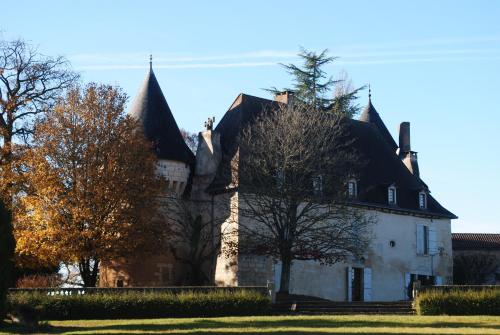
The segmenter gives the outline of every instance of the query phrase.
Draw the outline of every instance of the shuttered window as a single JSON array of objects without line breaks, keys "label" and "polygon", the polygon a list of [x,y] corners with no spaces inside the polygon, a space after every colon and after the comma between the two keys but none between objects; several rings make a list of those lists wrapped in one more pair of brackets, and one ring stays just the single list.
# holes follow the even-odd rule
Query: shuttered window
[{"label": "shuttered window", "polygon": [[417,224],[416,244],[417,254],[420,255],[428,255],[429,253],[429,227],[426,225],[421,224]]},{"label": "shuttered window", "polygon": [[419,195],[419,208],[422,209],[426,209],[427,207],[427,196],[425,192],[420,192]]},{"label": "shuttered window", "polygon": [[390,186],[388,189],[388,203],[392,205],[395,205],[396,203],[396,188],[394,186]]}]

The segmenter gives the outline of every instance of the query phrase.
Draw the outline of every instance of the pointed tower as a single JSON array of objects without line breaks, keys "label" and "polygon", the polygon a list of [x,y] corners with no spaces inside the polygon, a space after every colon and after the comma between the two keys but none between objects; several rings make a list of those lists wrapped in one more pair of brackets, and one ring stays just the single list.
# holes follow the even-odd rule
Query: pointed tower
[{"label": "pointed tower", "polygon": [[396,143],[388,130],[385,125],[380,116],[374,107],[371,101],[371,90],[369,87],[369,99],[368,104],[365,108],[359,119],[361,121],[371,123],[375,125],[378,129],[380,133],[390,147],[395,152],[398,147]]},{"label": "pointed tower", "polygon": [[187,184],[190,174],[195,162],[195,157],[184,141],[179,129],[152,69],[152,62],[150,58],[150,68],[129,112],[132,117],[140,121],[143,126],[146,138],[154,144],[155,152],[158,158],[158,172],[167,179],[169,188],[178,194],[182,194]]},{"label": "pointed tower", "polygon": [[[171,193],[180,196],[184,193],[190,176],[194,171],[195,157],[184,141],[174,118],[153,71],[150,59],[150,67],[145,79],[129,111],[130,116],[141,122],[146,138],[153,143],[154,148],[157,159],[157,173],[165,177],[168,182],[168,187]],[[113,260],[103,260],[100,265],[100,273],[99,286],[104,287],[128,287],[139,286],[143,287],[170,286],[178,285],[184,281],[187,271],[184,264],[176,259],[169,249],[160,249],[154,254],[142,254],[138,249],[135,256]]]}]

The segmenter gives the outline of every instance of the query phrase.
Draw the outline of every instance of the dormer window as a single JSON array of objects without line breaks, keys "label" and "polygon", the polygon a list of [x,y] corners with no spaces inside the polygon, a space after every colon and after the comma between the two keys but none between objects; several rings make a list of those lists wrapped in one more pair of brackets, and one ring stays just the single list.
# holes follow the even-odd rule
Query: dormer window
[{"label": "dormer window", "polygon": [[397,199],[396,187],[393,185],[392,185],[388,187],[388,204],[392,205],[396,205]]},{"label": "dormer window", "polygon": [[313,194],[317,196],[322,195],[323,188],[322,181],[323,183],[322,177],[320,174],[312,179],[313,185]]},{"label": "dormer window", "polygon": [[350,179],[348,182],[348,197],[352,199],[357,197],[357,183],[355,179]]},{"label": "dormer window", "polygon": [[420,192],[419,193],[419,208],[422,209],[426,209],[427,207],[427,196],[426,192],[422,191]]}]

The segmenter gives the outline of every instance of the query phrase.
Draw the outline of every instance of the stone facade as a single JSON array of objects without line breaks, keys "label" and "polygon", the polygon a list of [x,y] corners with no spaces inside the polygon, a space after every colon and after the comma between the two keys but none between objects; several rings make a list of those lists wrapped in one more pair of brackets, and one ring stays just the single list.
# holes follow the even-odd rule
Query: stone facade
[{"label": "stone facade", "polygon": [[[372,229],[372,239],[369,249],[362,259],[353,259],[349,262],[335,264],[331,266],[323,265],[313,261],[294,261],[291,270],[290,293],[314,296],[335,301],[348,301],[354,299],[349,291],[352,287],[348,280],[354,268],[362,269],[362,300],[391,301],[408,299],[408,287],[413,277],[423,276],[437,284],[452,284],[452,276],[451,223],[449,219],[434,219],[376,211],[367,211],[367,215],[377,216],[377,222]],[[264,285],[269,281],[275,282],[275,287],[279,290],[281,264],[268,257],[243,255],[239,255],[232,258],[231,266],[227,266],[227,260],[219,259],[224,266],[217,264],[216,275],[218,285]],[[428,227],[427,250],[420,255],[417,251],[417,228],[422,225]]]},{"label": "stone facade", "polygon": [[182,285],[185,279],[184,276],[185,272],[184,265],[178,262],[167,252],[161,255],[153,256],[146,256],[139,258],[124,259],[116,261],[105,262],[101,265],[99,283],[99,287],[144,287],[167,286],[173,286]]},{"label": "stone facade", "polygon": [[167,188],[177,194],[183,194],[184,191],[187,184],[190,173],[190,168],[188,164],[181,162],[174,161],[168,160],[158,160],[157,165],[157,173],[165,178],[167,182]]}]

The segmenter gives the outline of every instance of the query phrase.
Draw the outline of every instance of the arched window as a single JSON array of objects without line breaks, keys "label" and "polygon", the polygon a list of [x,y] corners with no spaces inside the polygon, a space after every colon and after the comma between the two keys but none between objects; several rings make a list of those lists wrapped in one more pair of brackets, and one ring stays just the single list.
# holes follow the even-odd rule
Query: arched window
[{"label": "arched window", "polygon": [[427,195],[425,191],[421,191],[420,193],[419,191],[419,199],[418,197],[419,204],[419,208],[422,209],[426,209],[427,207]]},{"label": "arched window", "polygon": [[388,204],[393,205],[395,205],[397,202],[397,196],[396,187],[393,185],[392,185],[388,187]]},{"label": "arched window", "polygon": [[357,181],[354,179],[350,179],[348,182],[348,190],[347,188],[348,193],[348,197],[353,199],[358,197],[357,196],[358,191],[357,188]]}]

